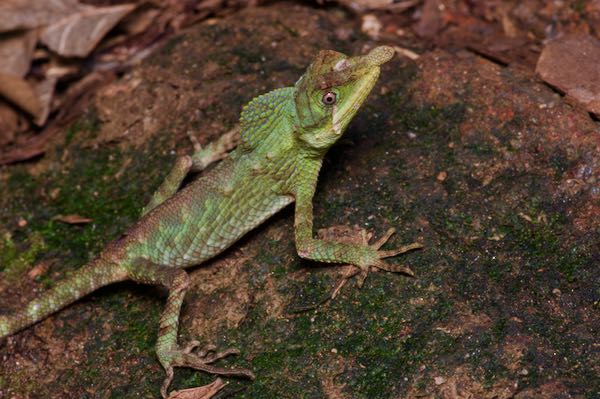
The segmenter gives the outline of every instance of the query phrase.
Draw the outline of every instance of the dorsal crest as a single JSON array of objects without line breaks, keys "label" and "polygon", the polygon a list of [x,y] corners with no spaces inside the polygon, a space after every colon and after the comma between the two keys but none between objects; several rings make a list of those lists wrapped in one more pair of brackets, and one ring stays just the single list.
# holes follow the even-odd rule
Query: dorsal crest
[{"label": "dorsal crest", "polygon": [[279,128],[281,123],[287,122],[285,114],[290,111],[288,107],[293,107],[293,87],[289,87],[274,90],[268,93],[259,96],[255,98],[243,108],[240,119],[241,135],[242,142],[247,149],[254,149],[267,139],[270,133]]}]

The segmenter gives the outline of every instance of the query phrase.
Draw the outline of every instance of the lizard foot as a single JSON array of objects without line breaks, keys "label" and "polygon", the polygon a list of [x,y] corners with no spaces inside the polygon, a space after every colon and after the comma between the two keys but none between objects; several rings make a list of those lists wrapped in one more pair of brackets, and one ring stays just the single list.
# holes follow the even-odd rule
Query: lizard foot
[{"label": "lizard foot", "polygon": [[386,233],[372,244],[367,244],[373,236],[365,230],[361,230],[362,237],[362,241],[378,252],[379,259],[375,263],[364,267],[349,265],[346,270],[341,279],[331,293],[330,298],[334,299],[350,278],[358,275],[357,280],[357,286],[361,289],[369,272],[372,267],[390,272],[403,273],[414,277],[414,273],[410,268],[399,265],[393,265],[387,263],[382,259],[395,256],[416,249],[423,248],[423,244],[415,242],[392,250],[379,250],[389,239],[395,232],[395,228],[389,228]]},{"label": "lizard foot", "polygon": [[194,350],[199,347],[199,342],[194,340],[182,349],[176,350],[172,350],[161,353],[159,357],[166,372],[166,376],[161,388],[161,394],[163,398],[167,398],[167,390],[173,379],[175,367],[186,367],[206,372],[212,374],[228,376],[242,377],[252,379],[256,378],[251,370],[240,368],[225,368],[214,366],[211,364],[227,356],[239,354],[239,350],[231,348],[221,351],[216,351],[216,346],[209,345],[194,353]]}]

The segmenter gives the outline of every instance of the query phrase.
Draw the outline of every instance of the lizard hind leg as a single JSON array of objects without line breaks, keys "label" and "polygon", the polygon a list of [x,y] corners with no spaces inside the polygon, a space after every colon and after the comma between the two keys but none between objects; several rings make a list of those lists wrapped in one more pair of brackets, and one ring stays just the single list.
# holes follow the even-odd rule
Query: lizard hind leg
[{"label": "lizard hind leg", "polygon": [[129,276],[134,280],[141,283],[158,284],[165,286],[169,291],[166,306],[160,319],[158,337],[156,345],[157,356],[166,373],[166,377],[161,388],[161,394],[163,398],[167,398],[167,390],[173,378],[175,367],[187,367],[213,374],[242,377],[253,379],[254,375],[249,369],[235,369],[223,368],[212,365],[216,361],[230,355],[240,353],[235,349],[228,349],[220,352],[216,351],[214,346],[210,346],[196,353],[193,352],[199,345],[197,341],[193,341],[185,347],[178,346],[177,340],[180,312],[184,297],[190,282],[188,274],[182,269],[155,264],[146,260],[138,260],[130,266]]}]

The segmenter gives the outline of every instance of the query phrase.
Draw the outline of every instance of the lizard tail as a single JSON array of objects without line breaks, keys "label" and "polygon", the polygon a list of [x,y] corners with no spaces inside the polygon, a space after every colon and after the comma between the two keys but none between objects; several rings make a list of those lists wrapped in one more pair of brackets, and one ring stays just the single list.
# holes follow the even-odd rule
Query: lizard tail
[{"label": "lizard tail", "polygon": [[127,276],[125,270],[120,264],[111,262],[101,258],[96,258],[73,273],[63,281],[58,282],[55,286],[27,304],[22,309],[12,314],[0,316],[0,339],[13,334],[43,319],[49,315],[67,306],[80,298],[101,287],[111,283],[125,280]]}]

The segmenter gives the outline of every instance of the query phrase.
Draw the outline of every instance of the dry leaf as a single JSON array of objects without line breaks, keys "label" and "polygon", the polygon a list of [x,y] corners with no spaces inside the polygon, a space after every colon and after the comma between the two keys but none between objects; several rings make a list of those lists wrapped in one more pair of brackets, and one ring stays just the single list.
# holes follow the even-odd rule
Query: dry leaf
[{"label": "dry leaf", "polygon": [[30,279],[34,279],[45,273],[54,262],[56,260],[43,260],[39,262],[27,273],[27,274]]},{"label": "dry leaf", "polygon": [[71,14],[74,10],[77,10],[80,6],[77,0],[54,0],[50,1],[30,0],[0,0],[0,32],[29,29],[46,25],[60,18],[65,15]]},{"label": "dry leaf", "polygon": [[374,40],[378,40],[382,27],[382,23],[376,15],[372,14],[366,14],[362,16],[361,31]]},{"label": "dry leaf", "polygon": [[62,129],[52,126],[51,127],[44,129],[41,133],[31,136],[16,147],[5,153],[0,152],[0,165],[26,160],[44,153],[47,142]]},{"label": "dry leaf", "polygon": [[119,24],[119,28],[129,35],[135,35],[146,31],[161,13],[161,10],[147,7],[139,7],[135,11],[125,17]]},{"label": "dry leaf", "polygon": [[39,113],[35,118],[34,122],[39,126],[44,125],[50,112],[50,108],[58,76],[48,76],[45,80],[40,82],[35,85],[35,91],[38,97],[38,101],[40,105]]},{"label": "dry leaf", "polygon": [[38,99],[38,95],[37,93],[30,83],[20,77],[8,74],[0,73],[0,95],[19,107],[37,119],[42,112],[42,107]]},{"label": "dry leaf", "polygon": [[52,76],[40,82],[33,82],[27,81],[17,76],[0,73],[0,95],[31,115],[34,119],[35,123],[40,126],[44,124],[50,111],[50,106],[56,82],[58,77]]},{"label": "dry leaf", "polygon": [[37,41],[37,33],[34,29],[30,31],[23,31],[0,34],[0,58],[2,61],[0,64],[0,72],[20,77],[24,77],[29,71],[35,45]]},{"label": "dry leaf", "polygon": [[169,394],[168,399],[210,399],[223,388],[227,385],[219,378],[218,378],[210,384],[200,387],[186,389],[178,391],[174,391]]},{"label": "dry leaf", "polygon": [[419,54],[409,49],[397,46],[393,46],[395,52],[401,56],[407,57],[408,58],[412,60],[416,60],[421,57],[420,56]]},{"label": "dry leaf", "polygon": [[75,214],[70,214],[68,215],[57,215],[52,218],[52,220],[54,220],[70,224],[83,224],[91,222],[93,219],[88,218]]},{"label": "dry leaf", "polygon": [[426,0],[422,8],[422,14],[420,19],[415,28],[417,34],[422,37],[428,38],[432,38],[445,26],[446,22],[442,16],[443,4],[442,0]]},{"label": "dry leaf", "polygon": [[400,13],[414,7],[419,4],[422,0],[408,0],[404,1],[392,0],[337,0],[337,2],[346,6],[358,12],[363,12],[371,10],[381,10],[392,11]]},{"label": "dry leaf", "polygon": [[19,117],[13,108],[8,105],[4,101],[0,100],[0,147],[1,147],[14,141],[19,124]]},{"label": "dry leaf", "polygon": [[585,106],[588,111],[600,116],[600,68],[599,64],[600,54],[600,41],[589,35],[569,35],[554,40],[547,43],[539,58],[535,71],[541,76],[544,81],[564,92]]},{"label": "dry leaf", "polygon": [[40,40],[51,49],[62,56],[69,57],[85,57],[95,48],[98,43],[125,15],[134,10],[136,6],[132,4],[127,4],[116,6],[104,7],[80,6],[78,10],[55,22],[48,26],[42,31]]},{"label": "dry leaf", "polygon": [[57,199],[60,193],[61,189],[57,187],[50,190],[49,193],[50,198],[54,200]]}]

